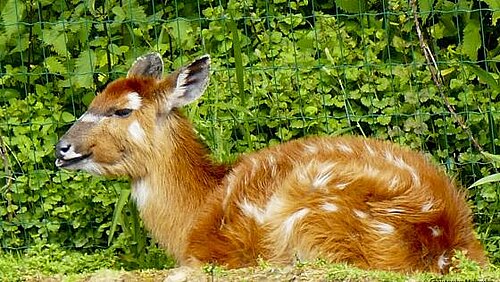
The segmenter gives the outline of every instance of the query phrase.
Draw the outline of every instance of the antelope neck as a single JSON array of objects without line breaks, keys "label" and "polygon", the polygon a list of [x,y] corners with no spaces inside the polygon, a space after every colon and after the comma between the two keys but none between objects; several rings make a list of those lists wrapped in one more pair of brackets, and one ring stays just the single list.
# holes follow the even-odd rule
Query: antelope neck
[{"label": "antelope neck", "polygon": [[132,180],[132,195],[136,202],[146,226],[160,242],[168,242],[165,248],[178,258],[183,257],[183,244],[207,197],[215,191],[224,176],[225,170],[222,166],[212,163],[204,146],[198,142],[191,124],[180,117],[173,119],[169,121],[163,132],[161,140],[155,143],[159,147],[154,151],[163,153],[150,160],[158,160],[157,163],[145,164],[149,167],[146,175]]}]

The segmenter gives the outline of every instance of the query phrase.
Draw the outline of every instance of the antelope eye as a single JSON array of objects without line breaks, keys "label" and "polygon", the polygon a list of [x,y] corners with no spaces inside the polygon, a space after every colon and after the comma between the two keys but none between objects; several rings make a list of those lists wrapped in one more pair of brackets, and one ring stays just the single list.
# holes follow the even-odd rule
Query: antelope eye
[{"label": "antelope eye", "polygon": [[133,110],[131,109],[119,109],[114,112],[114,115],[120,117],[127,117],[131,114]]}]

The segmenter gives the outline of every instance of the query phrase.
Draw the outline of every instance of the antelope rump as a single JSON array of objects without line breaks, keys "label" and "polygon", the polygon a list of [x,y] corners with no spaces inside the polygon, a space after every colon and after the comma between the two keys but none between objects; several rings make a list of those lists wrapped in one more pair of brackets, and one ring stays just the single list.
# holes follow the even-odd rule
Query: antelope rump
[{"label": "antelope rump", "polygon": [[312,137],[296,140],[242,156],[232,166],[214,162],[203,144],[199,142],[192,125],[178,109],[199,98],[205,90],[209,79],[210,57],[204,56],[163,78],[163,62],[159,54],[151,53],[138,58],[126,76],[111,83],[93,100],[88,109],[56,144],[56,166],[71,170],[83,170],[96,175],[129,177],[132,184],[132,194],[146,227],[163,248],[177,259],[180,264],[194,266],[206,263],[214,263],[231,268],[255,265],[259,257],[272,263],[287,264],[297,259],[310,260],[321,258],[333,262],[345,262],[364,268],[409,272],[418,271],[447,272],[452,264],[451,258],[456,250],[463,251],[467,257],[484,265],[488,263],[483,248],[474,233],[471,212],[463,193],[445,173],[430,163],[422,154],[408,150],[392,143],[359,137]]}]

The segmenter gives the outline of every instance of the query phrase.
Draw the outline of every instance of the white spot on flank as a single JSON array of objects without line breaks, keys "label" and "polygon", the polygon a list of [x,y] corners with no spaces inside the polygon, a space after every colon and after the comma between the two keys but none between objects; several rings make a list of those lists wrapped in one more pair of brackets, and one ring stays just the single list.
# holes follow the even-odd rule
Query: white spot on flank
[{"label": "white spot on flank", "polygon": [[319,150],[317,146],[315,145],[309,144],[305,144],[304,146],[306,151],[311,154],[316,154]]},{"label": "white spot on flank", "polygon": [[395,229],[394,226],[391,225],[386,223],[378,222],[376,222],[372,224],[373,228],[377,229],[381,234],[391,234],[393,233]]},{"label": "white spot on flank", "polygon": [[341,190],[345,189],[350,183],[339,183],[335,185],[335,188]]},{"label": "white spot on flank", "polygon": [[132,197],[135,201],[139,209],[143,209],[146,205],[149,197],[150,189],[147,184],[144,180],[141,179],[132,183]]},{"label": "white spot on flank", "polygon": [[260,164],[258,159],[254,158],[250,158],[250,160],[252,164],[251,176],[253,177],[258,169],[260,168]]},{"label": "white spot on flank", "polygon": [[337,149],[341,151],[341,152],[348,153],[353,153],[353,151],[351,147],[346,144],[342,143],[337,143],[336,145]]},{"label": "white spot on flank", "polygon": [[428,228],[432,231],[432,235],[433,237],[437,237],[441,235],[442,233],[442,231],[439,226],[429,226]]},{"label": "white spot on flank", "polygon": [[335,212],[339,210],[338,206],[332,203],[327,202],[321,205],[321,209],[325,210],[323,211],[331,212]]},{"label": "white spot on flank", "polygon": [[226,194],[223,201],[223,209],[224,209],[228,206],[229,200],[235,188],[236,184],[236,177],[233,172],[229,174],[227,181]]},{"label": "white spot on flank", "polygon": [[445,266],[449,264],[449,259],[443,254],[438,258],[438,262],[437,262],[439,269],[443,270]]},{"label": "white spot on flank", "polygon": [[364,142],[364,145],[366,149],[371,156],[374,156],[375,155],[375,151],[372,148],[366,141],[367,140],[362,141]]},{"label": "white spot on flank", "polygon": [[333,169],[336,165],[333,163],[324,163],[319,166],[317,174],[312,183],[313,188],[319,188],[324,186],[328,184],[328,183],[331,179],[333,175]]},{"label": "white spot on flank", "polygon": [[128,109],[137,110],[141,108],[142,104],[142,99],[138,93],[136,92],[132,92],[127,95],[128,101],[128,103],[126,107]]},{"label": "white spot on flank", "polygon": [[145,137],[145,133],[142,127],[138,121],[136,120],[129,125],[128,130],[128,131],[133,138],[134,139],[137,141],[141,142],[144,141]]},{"label": "white spot on flank", "polygon": [[387,213],[392,214],[401,214],[405,212],[405,210],[403,209],[387,209]]},{"label": "white spot on flank", "polygon": [[314,162],[310,162],[303,166],[303,167],[299,165],[295,170],[295,171],[297,174],[297,178],[301,184],[302,184],[306,185],[310,183],[310,177],[309,173],[315,169],[315,162],[313,161]]},{"label": "white spot on flank", "polygon": [[260,208],[251,203],[245,198],[242,203],[239,204],[240,208],[245,215],[254,219],[257,223],[262,224],[264,223],[265,217],[264,211]]},{"label": "white spot on flank", "polygon": [[86,111],[79,119],[79,121],[89,123],[96,123],[102,120],[103,118],[103,116],[97,115],[87,112]]},{"label": "white spot on flank", "polygon": [[421,212],[426,212],[430,211],[433,207],[433,205],[432,201],[429,201],[423,205],[421,210],[423,211]]},{"label": "white spot on flank", "polygon": [[309,213],[309,209],[308,208],[304,208],[294,213],[290,216],[283,222],[284,232],[287,239],[289,239],[292,233],[294,227],[297,222],[299,221]]},{"label": "white spot on flank", "polygon": [[275,215],[279,213],[284,209],[285,205],[284,201],[279,197],[275,195],[274,194],[268,202],[267,202],[265,210],[265,217],[267,218],[271,218],[275,217]]},{"label": "white spot on flank", "polygon": [[400,180],[398,176],[395,176],[390,180],[389,185],[389,189],[393,190],[394,189],[398,187]]},{"label": "white spot on flank", "polygon": [[366,164],[365,166],[364,164],[364,173],[368,176],[373,178],[377,178],[380,172],[379,170],[375,168],[370,165]]},{"label": "white spot on flank", "polygon": [[353,209],[353,211],[358,218],[360,218],[364,219],[368,217],[368,214],[364,212],[357,209]]},{"label": "white spot on flank", "polygon": [[407,170],[411,175],[413,183],[417,186],[420,186],[420,178],[416,170],[411,166],[406,163],[401,157],[397,157],[388,151],[384,151],[384,157],[390,162],[394,165],[400,168],[400,169]]},{"label": "white spot on flank", "polygon": [[271,155],[268,156],[267,160],[269,164],[269,166],[271,170],[271,176],[273,176],[273,177],[277,175],[277,165],[275,156],[271,154]]}]

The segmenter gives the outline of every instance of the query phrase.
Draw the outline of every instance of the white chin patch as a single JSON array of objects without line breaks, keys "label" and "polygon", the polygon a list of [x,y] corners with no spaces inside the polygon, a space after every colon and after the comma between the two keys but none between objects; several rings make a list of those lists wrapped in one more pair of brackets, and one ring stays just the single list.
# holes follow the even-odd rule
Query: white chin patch
[{"label": "white chin patch", "polygon": [[96,175],[102,175],[103,173],[99,165],[92,160],[88,158],[87,158],[73,164],[65,165],[63,160],[56,160],[56,164],[57,166],[67,170],[80,170]]}]

